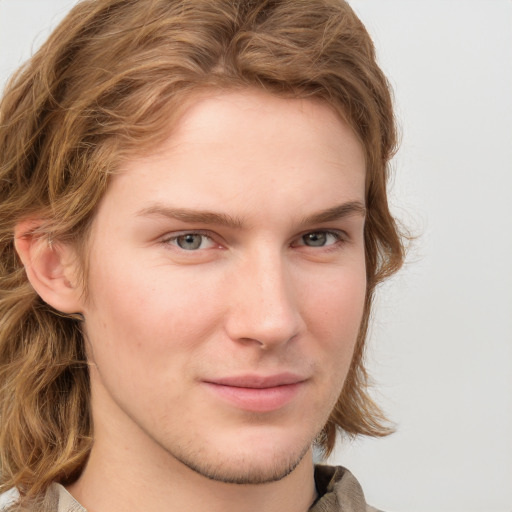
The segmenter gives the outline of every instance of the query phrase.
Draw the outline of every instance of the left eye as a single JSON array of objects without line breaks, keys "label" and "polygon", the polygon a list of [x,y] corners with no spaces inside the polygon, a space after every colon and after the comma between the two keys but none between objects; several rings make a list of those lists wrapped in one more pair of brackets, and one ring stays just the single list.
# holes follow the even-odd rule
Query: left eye
[{"label": "left eye", "polygon": [[311,247],[320,247],[329,246],[334,244],[340,240],[340,237],[337,233],[325,231],[318,231],[316,232],[311,232],[306,234],[301,237],[301,243],[298,245],[303,245]]},{"label": "left eye", "polygon": [[194,251],[200,249],[204,249],[212,247],[214,243],[211,238],[203,234],[199,233],[185,233],[167,239],[166,242],[176,246],[184,250],[190,251]]}]

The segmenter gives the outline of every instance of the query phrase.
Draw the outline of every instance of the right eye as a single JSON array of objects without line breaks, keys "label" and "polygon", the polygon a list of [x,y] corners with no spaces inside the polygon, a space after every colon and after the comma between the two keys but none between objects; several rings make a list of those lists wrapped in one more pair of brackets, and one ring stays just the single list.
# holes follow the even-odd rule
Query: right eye
[{"label": "right eye", "polygon": [[173,245],[185,251],[195,251],[203,249],[208,249],[216,245],[211,238],[203,233],[191,232],[185,233],[175,234],[165,239],[164,242],[168,244]]}]

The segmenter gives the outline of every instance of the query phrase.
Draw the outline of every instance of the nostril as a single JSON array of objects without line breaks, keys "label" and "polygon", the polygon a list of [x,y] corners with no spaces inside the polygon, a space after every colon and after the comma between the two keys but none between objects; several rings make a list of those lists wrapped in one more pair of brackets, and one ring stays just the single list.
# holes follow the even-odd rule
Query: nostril
[{"label": "nostril", "polygon": [[254,309],[239,309],[231,312],[226,323],[228,334],[230,338],[246,345],[255,344],[262,350],[267,350],[276,346],[287,344],[297,336],[300,330],[300,317],[293,308],[288,305],[284,307],[284,309],[282,304],[280,308],[275,308],[271,314],[261,314]]}]

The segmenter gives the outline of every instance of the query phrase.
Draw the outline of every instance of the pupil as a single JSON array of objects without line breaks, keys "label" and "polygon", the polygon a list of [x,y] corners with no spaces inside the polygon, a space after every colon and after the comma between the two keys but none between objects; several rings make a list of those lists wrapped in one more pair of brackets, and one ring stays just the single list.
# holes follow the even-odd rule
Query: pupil
[{"label": "pupil", "polygon": [[201,244],[201,235],[193,234],[187,234],[177,238],[177,243],[181,249],[189,250],[198,249]]},{"label": "pupil", "polygon": [[304,243],[305,241],[306,245],[313,246],[321,246],[325,245],[326,241],[326,233],[319,232],[317,233],[311,233],[307,234],[304,238]]}]

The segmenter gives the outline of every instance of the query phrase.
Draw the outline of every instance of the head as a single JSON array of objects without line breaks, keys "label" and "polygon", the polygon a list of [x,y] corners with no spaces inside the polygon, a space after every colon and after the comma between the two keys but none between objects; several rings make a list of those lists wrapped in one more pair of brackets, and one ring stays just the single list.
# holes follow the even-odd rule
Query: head
[{"label": "head", "polygon": [[[389,433],[383,414],[369,396],[363,354],[375,287],[400,267],[404,255],[401,240],[387,203],[388,163],[395,149],[396,135],[389,86],[375,60],[375,51],[367,32],[348,5],[340,0],[227,1],[111,0],[86,0],[76,6],[43,46],[9,83],[0,107],[0,231],[2,296],[0,300],[0,378],[5,384],[0,393],[0,452],[2,485],[17,486],[28,495],[40,493],[53,481],[70,482],[79,475],[89,455],[94,434],[91,406],[91,354],[85,339],[92,328],[79,314],[82,309],[61,298],[73,292],[76,304],[94,304],[95,242],[109,197],[119,193],[120,181],[132,171],[133,162],[146,162],[151,155],[165,154],[173,140],[187,139],[182,120],[198,120],[197,105],[217,105],[228,97],[243,110],[262,102],[272,116],[273,106],[286,116],[300,104],[300,111],[321,110],[325,119],[337,119],[358,143],[364,163],[362,193],[366,218],[364,224],[364,293],[349,363],[340,382],[339,394],[316,440],[327,454],[333,449],[337,430],[348,435],[382,436]],[[56,292],[51,276],[39,287],[30,282],[30,264],[16,253],[16,243],[21,256],[30,244],[52,268],[52,253],[73,255],[63,263],[74,269]],[[243,127],[250,134],[251,125]]]}]

